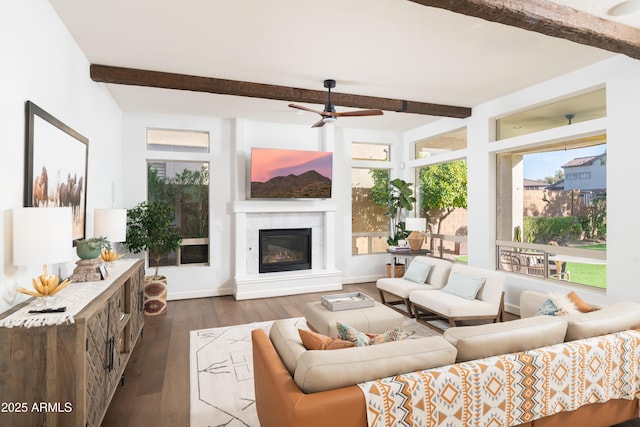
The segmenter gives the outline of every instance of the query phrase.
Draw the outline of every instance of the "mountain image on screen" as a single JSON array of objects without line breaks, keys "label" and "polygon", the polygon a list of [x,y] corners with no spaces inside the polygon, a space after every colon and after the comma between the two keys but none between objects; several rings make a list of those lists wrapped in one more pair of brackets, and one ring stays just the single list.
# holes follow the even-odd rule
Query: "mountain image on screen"
[{"label": "mountain image on screen", "polygon": [[332,174],[332,152],[318,152],[299,150],[253,148],[251,162],[251,198],[331,198]]},{"label": "mountain image on screen", "polygon": [[312,170],[299,175],[292,174],[285,176],[280,176],[272,178],[266,182],[251,182],[251,194],[252,198],[331,198],[331,180]]}]

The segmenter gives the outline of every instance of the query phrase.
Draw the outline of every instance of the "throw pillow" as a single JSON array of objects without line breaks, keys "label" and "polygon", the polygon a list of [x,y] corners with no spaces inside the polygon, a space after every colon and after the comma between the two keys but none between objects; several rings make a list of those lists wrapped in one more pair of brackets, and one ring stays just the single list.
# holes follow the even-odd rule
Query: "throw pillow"
[{"label": "throw pillow", "polygon": [[405,279],[421,284],[425,283],[431,268],[432,268],[432,264],[425,263],[418,259],[414,259],[409,265],[403,277]]},{"label": "throw pillow", "polygon": [[309,330],[299,329],[298,331],[304,347],[308,350],[330,350],[343,348],[354,347],[354,343],[326,336]]},{"label": "throw pillow", "polygon": [[569,299],[567,295],[560,293],[550,293],[550,298],[558,309],[557,315],[571,315],[581,313],[576,307],[573,302]]},{"label": "throw pillow", "polygon": [[363,333],[348,325],[338,321],[337,324],[338,337],[343,340],[349,341],[358,346],[365,346],[401,340],[404,338],[404,332],[399,328],[394,328],[381,334],[377,334]]},{"label": "throw pillow", "polygon": [[543,304],[537,311],[534,316],[545,315],[550,315],[554,316],[559,311],[558,309],[551,299],[547,299]]},{"label": "throw pillow", "polygon": [[366,334],[370,339],[369,345],[373,345],[377,344],[402,340],[404,337],[404,332],[399,328],[397,327],[392,329],[381,334]]},{"label": "throw pillow", "polygon": [[452,272],[445,286],[440,290],[454,295],[471,300],[475,299],[478,292],[486,280],[485,278],[474,278],[462,275],[456,272]]},{"label": "throw pillow", "polygon": [[365,334],[350,326],[339,321],[336,324],[338,336],[341,340],[349,341],[355,344],[355,346],[365,346],[369,345],[370,338]]},{"label": "throw pillow", "polygon": [[594,307],[593,307],[588,304],[583,300],[573,291],[571,291],[567,296],[573,303],[580,312],[585,313],[591,312],[595,310]]}]

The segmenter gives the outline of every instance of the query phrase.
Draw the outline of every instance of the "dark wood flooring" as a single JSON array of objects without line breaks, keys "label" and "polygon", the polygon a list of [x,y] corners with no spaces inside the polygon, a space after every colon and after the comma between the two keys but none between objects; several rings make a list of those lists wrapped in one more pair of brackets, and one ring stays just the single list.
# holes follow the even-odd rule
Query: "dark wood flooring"
[{"label": "dark wood flooring", "polygon": [[[299,295],[240,301],[235,301],[231,296],[175,301],[170,301],[166,315],[145,318],[144,334],[134,350],[125,372],[124,384],[117,389],[102,424],[103,427],[138,427],[143,426],[166,427],[189,427],[189,331],[200,329],[302,316],[301,308],[306,302],[317,301],[321,294],[314,293]],[[375,283],[344,285],[343,292],[363,292],[378,299]],[[640,420],[635,420],[616,427],[640,427]],[[512,320],[515,316],[507,314],[505,320]]]}]

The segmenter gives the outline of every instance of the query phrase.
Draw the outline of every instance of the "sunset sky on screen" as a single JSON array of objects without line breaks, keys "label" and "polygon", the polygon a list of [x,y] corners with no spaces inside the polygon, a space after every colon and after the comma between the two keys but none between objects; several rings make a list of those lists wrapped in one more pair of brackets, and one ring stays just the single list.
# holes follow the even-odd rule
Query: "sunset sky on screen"
[{"label": "sunset sky on screen", "polygon": [[303,150],[270,149],[260,148],[253,148],[251,162],[251,182],[265,182],[274,177],[279,176],[285,176],[290,174],[299,175],[310,170],[314,170],[324,176],[331,178],[332,156],[332,152],[319,152]]}]

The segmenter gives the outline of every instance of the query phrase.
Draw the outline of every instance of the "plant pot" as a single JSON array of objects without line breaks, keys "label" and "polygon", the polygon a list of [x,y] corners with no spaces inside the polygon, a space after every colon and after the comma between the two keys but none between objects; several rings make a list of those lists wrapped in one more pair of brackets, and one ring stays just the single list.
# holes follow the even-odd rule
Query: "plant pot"
[{"label": "plant pot", "polygon": [[79,258],[84,259],[94,259],[99,257],[101,252],[102,244],[88,241],[81,240],[77,242],[76,251]]},{"label": "plant pot", "polygon": [[167,278],[164,276],[146,276],[144,280],[144,313],[148,316],[154,316],[164,314],[166,313],[167,305],[166,301],[167,295]]},{"label": "plant pot", "polygon": [[[403,276],[404,275],[406,266],[403,264],[395,264],[394,268],[393,277],[398,278]],[[392,264],[388,263],[386,265],[387,277],[392,277],[391,272],[391,265]]]}]

